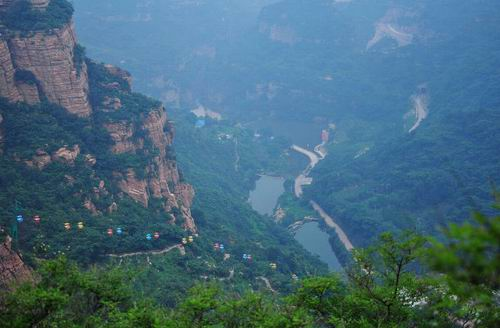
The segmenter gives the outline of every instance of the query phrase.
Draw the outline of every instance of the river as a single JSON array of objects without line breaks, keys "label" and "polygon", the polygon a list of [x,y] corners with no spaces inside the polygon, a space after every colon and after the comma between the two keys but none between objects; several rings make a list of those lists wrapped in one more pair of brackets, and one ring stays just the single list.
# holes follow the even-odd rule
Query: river
[{"label": "river", "polygon": [[[317,222],[310,222],[301,226],[295,233],[295,239],[306,249],[311,253],[318,256],[322,261],[326,263],[331,271],[342,271],[342,268],[338,261],[336,256],[329,243],[329,235],[325,232],[321,230]],[[277,204],[279,197],[284,193],[284,178],[263,175],[259,177],[254,190],[250,192],[249,202],[254,210],[263,215],[268,215],[272,216]]]},{"label": "river", "polygon": [[342,267],[335,254],[332,250],[329,241],[329,235],[325,232],[321,230],[318,222],[310,222],[305,224],[300,228],[299,228],[295,234],[295,239],[312,254],[318,255],[321,260],[326,263],[331,271],[339,272],[342,271]]},{"label": "river", "polygon": [[259,213],[263,215],[268,215],[272,216],[278,200],[285,190],[284,187],[284,178],[280,177],[276,177],[264,175],[261,175],[259,179],[257,180],[255,189],[250,192],[249,201],[253,209]]}]

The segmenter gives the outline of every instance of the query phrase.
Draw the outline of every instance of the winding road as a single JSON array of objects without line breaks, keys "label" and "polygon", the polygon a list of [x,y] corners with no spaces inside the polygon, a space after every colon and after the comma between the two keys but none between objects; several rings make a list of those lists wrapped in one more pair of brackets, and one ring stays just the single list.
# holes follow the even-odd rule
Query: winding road
[{"label": "winding road", "polygon": [[160,250],[155,250],[147,251],[135,252],[119,254],[107,254],[108,257],[119,258],[123,258],[136,256],[143,255],[159,255],[167,253],[175,249],[179,249],[181,255],[185,255],[185,249],[183,245],[181,244],[177,244]]},{"label": "winding road", "polygon": [[428,113],[427,106],[427,102],[425,96],[422,95],[412,96],[412,98],[415,108],[415,115],[417,120],[407,133],[411,133],[417,129],[420,125],[423,120],[427,118]]},{"label": "winding road", "polygon": [[[303,191],[302,187],[305,185],[310,185],[312,182],[312,178],[308,176],[313,168],[322,160],[326,157],[327,154],[324,142],[315,147],[313,152],[296,145],[294,145],[290,148],[308,157],[310,162],[301,174],[295,178],[294,187],[294,192],[296,197],[299,198],[303,195]],[[311,200],[310,203],[313,208],[324,221],[326,225],[335,230],[340,240],[348,251],[350,251],[354,248],[346,233],[342,229],[334,220],[334,219],[325,212],[316,202]]]},{"label": "winding road", "polygon": [[[327,155],[317,151],[322,155],[318,156],[316,153],[296,145],[294,145],[290,148],[308,157],[310,162],[304,171],[298,176],[296,178],[294,182],[294,192],[296,197],[299,198],[302,196],[303,192],[302,187],[305,185],[310,185],[312,182],[312,178],[308,177],[310,171]],[[324,146],[321,144],[317,146],[316,145],[315,149]]]},{"label": "winding road", "polygon": [[322,217],[324,221],[327,225],[335,230],[340,240],[348,251],[350,251],[354,248],[351,242],[346,234],[338,224],[334,221],[332,217],[327,214],[317,203],[311,200],[310,202],[315,211]]}]

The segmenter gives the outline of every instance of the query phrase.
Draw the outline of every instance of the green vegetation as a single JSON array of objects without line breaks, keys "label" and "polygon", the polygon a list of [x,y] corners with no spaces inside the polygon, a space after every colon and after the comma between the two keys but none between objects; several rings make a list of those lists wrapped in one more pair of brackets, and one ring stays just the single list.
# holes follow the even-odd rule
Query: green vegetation
[{"label": "green vegetation", "polygon": [[38,31],[46,31],[52,29],[59,28],[70,22],[73,14],[73,7],[71,3],[66,0],[51,0],[49,6],[44,10],[39,10],[32,8],[30,2],[25,0],[17,1],[4,12],[0,17],[3,25],[8,29],[12,31],[18,31],[25,34]]},{"label": "green vegetation", "polygon": [[[104,17],[113,15],[132,16],[137,8],[123,5],[120,0],[88,0],[77,4],[82,25],[80,37],[103,57],[118,63],[127,54],[127,65],[137,77],[138,87],[159,97],[167,90],[176,91],[180,98],[171,104],[186,108],[194,108],[197,102],[211,108],[222,108],[224,114],[242,123],[293,120],[298,124],[315,120],[336,124],[337,128],[328,156],[313,171],[314,184],[306,192],[306,199],[314,199],[341,224],[356,246],[366,245],[382,231],[415,228],[434,235],[444,223],[466,219],[471,209],[488,210],[490,183],[500,183],[498,165],[500,121],[498,117],[500,86],[498,75],[500,45],[499,34],[490,32],[500,30],[498,15],[500,2],[495,0],[456,3],[452,0],[388,1],[360,0],[334,4],[329,0],[304,1],[286,0],[269,2],[258,16],[244,22],[220,21],[221,16],[249,17],[235,14],[243,7],[223,2],[178,8],[170,3],[157,2],[144,12],[163,18],[140,25],[133,21],[104,21]],[[375,25],[382,20],[413,34],[412,44],[399,48],[396,41],[388,38],[367,50],[367,43],[375,34]],[[411,98],[425,82],[429,102],[429,116],[411,136],[408,132],[414,121],[411,115],[404,117],[412,107]],[[209,44],[218,50],[215,57],[193,56],[196,44]],[[296,219],[304,212],[299,207],[283,201],[294,213],[284,221]],[[291,34],[295,42],[280,42],[273,36]],[[187,147],[183,147],[181,157],[197,156]],[[120,42],[130,35],[134,31],[134,42]],[[210,158],[212,166],[220,165],[218,158]],[[184,32],[173,35],[172,30]]]},{"label": "green vegetation", "polygon": [[85,52],[85,47],[79,44],[75,44],[75,46],[73,50],[73,61],[75,66],[77,70],[77,74],[80,75],[82,69],[86,59]]},{"label": "green vegetation", "polygon": [[[497,327],[500,323],[498,296],[500,264],[498,257],[500,246],[500,216],[489,218],[478,214],[475,225],[455,226],[446,231],[449,238],[445,243],[429,242],[423,237],[409,233],[394,236],[389,233],[382,234],[376,244],[366,249],[355,250],[355,261],[348,271],[347,280],[342,280],[336,275],[310,278],[298,282],[292,293],[286,296],[279,296],[268,293],[251,293],[247,290],[236,294],[225,292],[219,285],[201,284],[194,287],[178,306],[169,309],[158,305],[130,289],[134,276],[130,271],[127,275],[117,270],[98,269],[82,272],[62,258],[43,263],[38,271],[40,277],[36,286],[24,285],[0,298],[3,310],[0,316],[0,321],[12,327],[36,326],[49,327],[69,326],[75,327],[261,327],[454,327],[472,324],[479,328]],[[422,268],[417,272],[414,268],[419,262]]]},{"label": "green vegetation", "polygon": [[36,77],[31,71],[25,70],[16,70],[15,73],[15,81],[18,82],[25,83],[31,85],[37,85],[39,82]]},{"label": "green vegetation", "polygon": [[[39,258],[51,258],[61,253],[83,264],[101,261],[104,254],[112,252],[122,252],[164,247],[178,241],[183,232],[180,228],[168,224],[165,220],[160,206],[147,209],[127,198],[116,197],[119,191],[112,173],[126,169],[125,164],[135,165],[133,156],[129,158],[123,155],[114,155],[109,150],[111,141],[106,131],[89,121],[74,117],[58,106],[44,103],[38,106],[16,105],[1,102],[0,111],[4,119],[3,125],[5,132],[4,154],[0,158],[0,181],[2,188],[0,195],[0,226],[10,227],[16,215],[23,214],[27,220],[19,226],[19,247],[28,259]],[[42,170],[28,167],[25,162],[37,156],[37,151],[41,150],[49,154],[67,145],[70,149],[73,145],[79,145],[82,153],[72,165],[54,161]],[[119,240],[106,238],[106,228],[127,227],[133,226]],[[144,234],[148,231],[161,231],[162,239],[154,243],[145,243]],[[87,199],[92,200],[100,214],[96,217],[82,205]],[[96,154],[96,166],[91,166],[85,161],[84,154]],[[42,218],[42,223],[37,227],[30,218],[39,214]],[[118,203],[118,211],[108,215],[108,208],[114,202]],[[77,231],[76,224],[82,220],[85,224],[85,231]],[[104,181],[106,189],[96,194],[100,181]],[[64,226],[65,221],[73,225],[72,231],[65,231]],[[16,200],[21,208],[16,209]]]},{"label": "green vegetation", "polygon": [[500,160],[500,129],[498,124],[500,117],[498,110],[493,108],[481,110],[446,114],[435,113],[432,121],[428,121],[413,135],[381,141],[370,149],[365,155],[355,158],[362,145],[356,147],[354,142],[341,142],[330,147],[328,157],[318,165],[313,172],[314,184],[305,190],[305,196],[316,201],[331,215],[335,217],[356,245],[367,245],[375,234],[389,230],[416,229],[427,234],[437,234],[439,228],[447,223],[465,220],[471,210],[489,211],[488,203],[491,196],[491,185],[500,182],[498,167]]},{"label": "green vegetation", "polygon": [[[6,133],[0,158],[0,226],[10,233],[13,225],[17,225],[18,237],[16,245],[28,263],[37,267],[40,260],[50,260],[62,254],[85,269],[94,264],[115,266],[120,264],[138,270],[133,287],[164,305],[173,306],[178,304],[187,290],[203,277],[210,281],[228,278],[230,272],[234,270],[234,277],[223,284],[226,290],[243,291],[251,284],[254,289],[266,288],[258,277],[267,276],[276,290],[289,291],[292,287],[291,273],[303,277],[316,273],[326,273],[326,266],[310,256],[284,229],[254,212],[247,203],[248,192],[255,180],[256,173],[264,167],[281,165],[282,159],[275,160],[270,154],[283,147],[279,140],[255,140],[251,131],[238,128],[226,123],[203,130],[195,129],[193,120],[176,127],[185,142],[177,145],[181,150],[188,146],[200,153],[194,157],[179,156],[180,165],[185,171],[184,178],[196,187],[196,197],[193,212],[200,234],[194,243],[187,246],[185,255],[181,256],[177,249],[160,256],[150,256],[150,264],[145,265],[147,254],[119,260],[105,255],[163,249],[178,244],[188,233],[181,229],[182,217],[176,208],[167,214],[159,200],[151,199],[148,209],[125,196],[118,187],[116,174],[133,167],[140,178],[157,152],[140,126],[145,116],[161,104],[147,97],[130,92],[130,87],[124,80],[111,74],[103,65],[87,60],[90,82],[90,96],[94,111],[92,118],[84,119],[67,113],[63,108],[46,102],[33,106],[22,103],[14,104],[0,100],[0,113],[3,117],[2,130]],[[110,150],[113,143],[103,124],[116,122],[133,125],[136,133],[132,138],[145,138],[143,151],[136,154],[113,154]],[[51,155],[63,146],[70,149],[78,144],[81,152],[73,163],[53,160],[42,169],[27,166],[27,162]],[[239,169],[234,169],[236,145],[233,139],[219,139],[220,132],[237,136],[241,157]],[[122,106],[117,110],[103,105],[107,98],[120,98]],[[222,253],[213,251],[214,242],[224,243],[230,257],[225,259]],[[225,165],[218,165],[212,158],[218,153],[227,155]],[[146,241],[146,233],[160,232],[159,240]],[[98,211],[94,214],[82,205],[89,199]],[[253,254],[251,264],[241,260],[243,253]],[[255,149],[250,145],[268,142],[272,145]],[[15,223],[15,219],[21,213],[25,218],[24,223]],[[41,223],[36,225],[31,218],[36,215],[41,216]],[[95,165],[85,159],[88,154],[95,156]],[[176,215],[176,225],[169,224],[170,214]],[[278,263],[278,269],[274,271],[268,266],[270,262]],[[176,155],[172,147],[166,151],[171,159]],[[108,228],[114,228],[115,234],[110,238],[106,233]],[[118,209],[110,214],[109,207],[117,203]],[[84,222],[84,230],[77,229],[77,222]],[[119,226],[125,231],[121,236],[115,232]],[[225,174],[229,179],[219,180],[220,174]],[[64,223],[70,223],[72,228],[66,231]],[[254,162],[255,157],[262,158],[262,162]]]},{"label": "green vegetation", "polygon": [[[93,107],[99,109],[96,113],[96,120],[101,124],[112,122],[124,121],[128,124],[136,125],[151,111],[159,108],[163,105],[159,101],[138,93],[131,92],[129,84],[123,79],[110,73],[103,64],[94,62],[88,58],[86,61],[88,69],[90,89],[90,100]],[[117,98],[121,100],[121,107],[117,109],[106,108],[103,104],[107,100]]]}]

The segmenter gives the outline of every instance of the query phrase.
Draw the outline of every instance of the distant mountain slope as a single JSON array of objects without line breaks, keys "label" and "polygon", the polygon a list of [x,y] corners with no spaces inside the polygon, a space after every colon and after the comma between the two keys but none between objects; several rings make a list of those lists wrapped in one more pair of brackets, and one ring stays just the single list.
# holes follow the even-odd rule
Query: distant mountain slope
[{"label": "distant mountain slope", "polygon": [[[13,249],[22,253],[27,264],[37,267],[38,261],[64,255],[84,266],[93,264],[126,265],[128,269],[137,271],[136,287],[170,306],[191,286],[200,280],[218,280],[227,277],[230,270],[238,274],[225,284],[231,288],[252,285],[256,290],[261,284],[254,278],[265,275],[272,277],[275,287],[287,291],[292,284],[291,273],[305,276],[312,272],[326,272],[326,267],[300,247],[285,230],[252,211],[238,188],[238,196],[226,191],[203,197],[193,214],[194,188],[187,182],[178,168],[173,146],[174,126],[160,102],[132,91],[132,78],[129,73],[115,66],[95,62],[85,56],[84,48],[77,43],[72,24],[72,5],[64,0],[52,0],[42,9],[24,1],[1,2],[0,13],[0,97],[0,228],[2,240],[7,234],[13,237]],[[226,253],[213,250],[214,242],[226,243]],[[249,263],[241,260],[243,252],[253,254],[253,261]],[[251,178],[233,174],[236,180],[251,184]],[[270,260],[279,263],[279,269],[273,272],[269,267]],[[190,169],[199,170],[195,163]],[[135,255],[124,258],[120,254]],[[206,142],[191,136],[197,142]]]},{"label": "distant mountain slope", "polygon": [[[475,207],[484,208],[489,201],[490,182],[499,183],[496,136],[499,129],[497,115],[500,105],[500,39],[499,2],[492,0],[463,1],[397,0],[378,1],[284,0],[266,5],[252,23],[236,25],[245,28],[227,38],[213,37],[228,28],[198,13],[185,12],[177,8],[171,12],[198,22],[212,31],[208,47],[199,48],[201,32],[179,38],[182,50],[159,36],[183,23],[164,20],[151,9],[140,9],[152,14],[149,23],[106,21],[106,29],[96,24],[92,27],[102,33],[115,28],[124,32],[135,26],[135,38],[147,35],[157,38],[162,49],[176,53],[174,62],[162,63],[164,56],[155,48],[148,54],[159,59],[154,65],[143,65],[144,51],[137,40],[130,40],[125,65],[150,69],[141,82],[141,88],[178,107],[191,109],[201,104],[243,121],[291,120],[302,123],[318,122],[335,123],[336,128],[327,158],[313,171],[314,182],[306,194],[315,199],[354,234],[355,244],[367,242],[372,229],[381,230],[416,226],[434,232],[436,216],[444,221],[465,219],[469,210]],[[106,44],[89,35],[88,39],[103,56],[120,58],[116,52],[106,52]],[[240,17],[234,7],[227,6],[226,14]],[[136,0],[119,11],[126,11],[143,2]],[[119,7],[113,6],[99,18],[104,19]],[[91,21],[88,14],[79,16],[84,25]],[[212,6],[207,13],[213,14],[222,7]],[[90,8],[98,8],[90,2],[85,3]]]}]

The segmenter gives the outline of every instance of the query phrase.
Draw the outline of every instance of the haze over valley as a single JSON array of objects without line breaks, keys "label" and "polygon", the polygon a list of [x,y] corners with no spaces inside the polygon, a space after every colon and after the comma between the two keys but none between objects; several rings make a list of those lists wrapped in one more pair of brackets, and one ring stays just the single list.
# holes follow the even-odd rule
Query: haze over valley
[{"label": "haze over valley", "polygon": [[500,323],[499,201],[500,163],[500,2],[493,0],[456,1],[450,0],[195,0],[0,0],[0,287],[0,327],[142,327],[497,327]]}]

